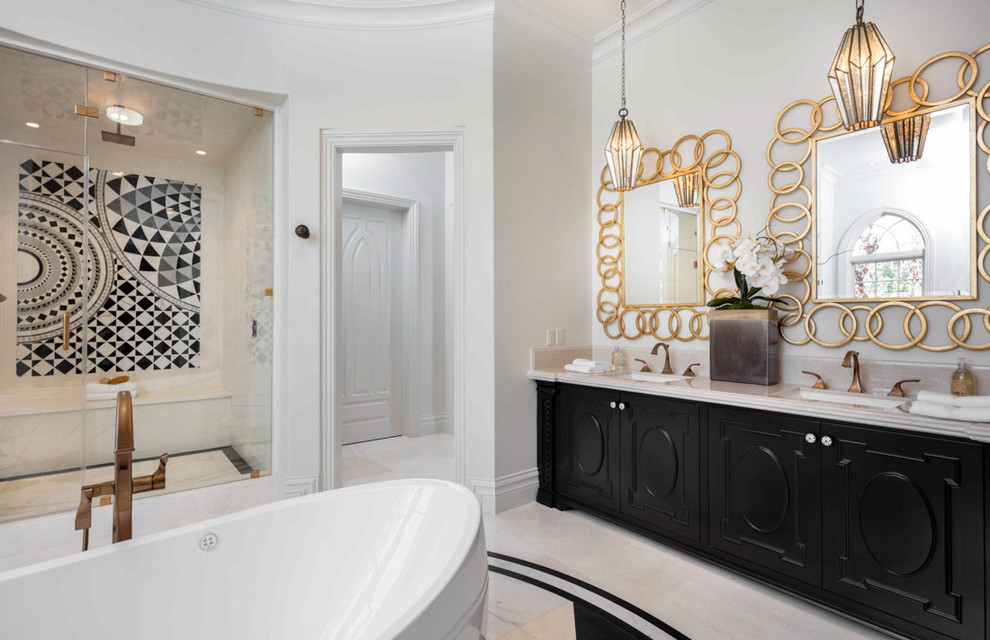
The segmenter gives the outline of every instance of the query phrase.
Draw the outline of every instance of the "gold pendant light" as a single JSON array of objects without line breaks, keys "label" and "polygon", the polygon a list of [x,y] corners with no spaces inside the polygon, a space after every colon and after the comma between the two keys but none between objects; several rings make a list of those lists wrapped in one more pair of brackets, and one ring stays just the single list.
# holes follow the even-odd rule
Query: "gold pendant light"
[{"label": "gold pendant light", "polygon": [[878,125],[881,121],[894,65],[895,57],[874,23],[863,23],[863,0],[857,0],[856,24],[845,32],[828,76],[829,81],[844,125],[847,130],[860,130]]},{"label": "gold pendant light", "polygon": [[891,163],[898,164],[919,160],[923,154],[925,142],[930,124],[930,114],[925,114],[882,124],[881,129],[882,136]]},{"label": "gold pendant light", "polygon": [[605,148],[606,159],[611,177],[613,188],[618,191],[627,191],[633,189],[638,175],[643,147],[632,120],[627,120],[628,111],[625,105],[625,40],[626,0],[621,0],[621,97],[622,105],[618,113],[620,119],[615,123]]}]

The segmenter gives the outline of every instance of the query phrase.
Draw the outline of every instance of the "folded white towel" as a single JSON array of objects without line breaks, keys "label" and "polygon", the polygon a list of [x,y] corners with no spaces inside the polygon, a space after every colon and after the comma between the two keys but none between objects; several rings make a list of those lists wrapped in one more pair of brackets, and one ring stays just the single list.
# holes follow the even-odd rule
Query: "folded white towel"
[{"label": "folded white towel", "polygon": [[607,362],[590,360],[588,359],[578,358],[573,361],[573,365],[586,366],[596,368],[614,369],[614,366]]},{"label": "folded white towel", "polygon": [[913,402],[910,407],[910,413],[925,416],[946,419],[976,422],[990,422],[990,411],[981,407],[956,407],[940,403],[923,401],[919,399]]},{"label": "folded white towel", "polygon": [[86,390],[87,394],[106,393],[112,393],[115,397],[117,393],[123,391],[129,391],[133,393],[137,391],[137,384],[132,382],[131,382],[114,385],[94,383],[86,384]]},{"label": "folded white towel", "polygon": [[611,364],[606,367],[597,367],[575,364],[568,364],[564,367],[566,371],[585,374],[594,374],[611,372],[615,369]]},{"label": "folded white towel", "polygon": [[[117,392],[108,393],[108,392],[93,393],[87,392],[85,396],[86,401],[94,401],[117,400]],[[138,396],[136,388],[131,394],[132,399]]]},{"label": "folded white towel", "polygon": [[918,401],[954,407],[976,408],[980,407],[990,409],[990,396],[955,396],[947,394],[925,391],[920,391],[917,397]]}]

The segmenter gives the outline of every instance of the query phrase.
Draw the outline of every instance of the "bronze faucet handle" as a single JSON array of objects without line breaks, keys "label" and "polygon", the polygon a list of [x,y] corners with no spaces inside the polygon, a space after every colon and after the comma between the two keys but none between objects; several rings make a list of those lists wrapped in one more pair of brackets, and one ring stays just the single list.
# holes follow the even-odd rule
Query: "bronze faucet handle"
[{"label": "bronze faucet handle", "polygon": [[640,371],[641,372],[652,372],[652,370],[648,364],[644,360],[636,358],[635,361],[643,364],[643,366]]},{"label": "bronze faucet handle", "polygon": [[693,371],[693,367],[700,366],[702,363],[694,363],[689,365],[685,370],[682,375],[686,377],[692,377],[696,376],[695,372]]},{"label": "bronze faucet handle", "polygon": [[133,493],[139,493],[165,489],[166,485],[166,466],[168,462],[169,456],[166,452],[160,457],[158,466],[156,470],[153,474],[138,477],[133,479]]},{"label": "bronze faucet handle", "polygon": [[92,523],[92,502],[95,494],[93,486],[85,486],[81,488],[80,500],[75,519],[75,530],[81,530],[88,531]]},{"label": "bronze faucet handle", "polygon": [[890,391],[887,395],[894,397],[908,397],[902,388],[902,385],[906,383],[918,383],[922,381],[919,379],[908,379],[906,380],[901,380],[894,384]]},{"label": "bronze faucet handle", "polygon": [[820,375],[811,371],[803,370],[802,373],[808,375],[815,376],[817,380],[812,387],[814,389],[826,390],[830,387],[826,384],[821,375]]}]

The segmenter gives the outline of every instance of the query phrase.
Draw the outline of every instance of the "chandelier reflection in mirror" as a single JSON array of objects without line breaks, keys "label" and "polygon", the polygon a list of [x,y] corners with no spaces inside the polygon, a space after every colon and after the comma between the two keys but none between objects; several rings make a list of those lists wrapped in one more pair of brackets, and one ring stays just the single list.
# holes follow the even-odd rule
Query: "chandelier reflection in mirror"
[{"label": "chandelier reflection in mirror", "polygon": [[873,22],[864,23],[863,18],[864,7],[863,0],[857,0],[856,24],[845,32],[828,76],[844,127],[848,130],[858,130],[878,125],[882,118],[894,66],[895,56]]},{"label": "chandelier reflection in mirror", "polygon": [[900,164],[919,160],[922,156],[931,120],[931,114],[925,114],[882,124],[881,130],[884,143],[891,163]]},{"label": "chandelier reflection in mirror", "polygon": [[694,208],[699,207],[699,173],[687,173],[675,177],[673,181],[676,199],[679,207],[684,208]]}]

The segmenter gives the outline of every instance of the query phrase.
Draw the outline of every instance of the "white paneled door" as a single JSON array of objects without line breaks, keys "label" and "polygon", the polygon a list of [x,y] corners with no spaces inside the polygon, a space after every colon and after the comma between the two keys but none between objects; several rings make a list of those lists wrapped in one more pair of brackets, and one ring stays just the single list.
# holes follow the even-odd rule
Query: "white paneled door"
[{"label": "white paneled door", "polygon": [[343,370],[341,410],[344,444],[402,435],[401,370],[402,300],[401,281],[402,255],[402,212],[381,207],[345,202],[342,217],[342,306],[341,310]]}]

